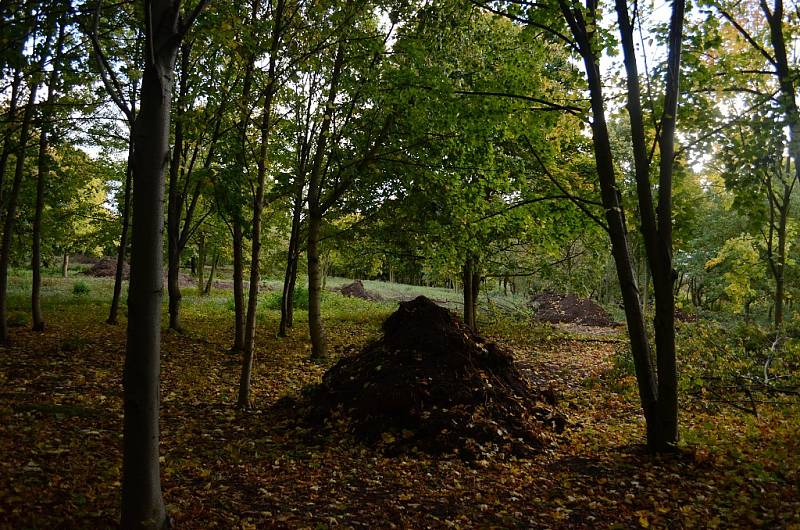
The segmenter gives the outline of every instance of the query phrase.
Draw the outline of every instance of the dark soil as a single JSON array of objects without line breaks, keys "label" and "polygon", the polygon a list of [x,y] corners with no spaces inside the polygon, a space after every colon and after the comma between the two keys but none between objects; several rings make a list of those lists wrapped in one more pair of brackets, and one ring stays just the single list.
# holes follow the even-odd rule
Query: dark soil
[{"label": "dark soil", "polygon": [[529,456],[554,441],[566,424],[564,417],[555,407],[555,395],[552,389],[537,390],[517,369],[510,353],[476,335],[453,314],[423,296],[401,305],[383,324],[383,338],[366,346],[361,353],[341,360],[323,375],[322,383],[307,389],[300,401],[284,400],[280,407],[295,414],[300,409],[305,423],[313,430],[322,431],[332,428],[344,428],[366,444],[379,447],[388,455],[418,451],[434,454],[454,453],[466,460],[479,459],[485,456]]},{"label": "dark soil", "polygon": [[697,314],[689,313],[679,308],[675,308],[674,313],[674,317],[676,321],[685,322],[694,322],[698,320]]},{"label": "dark soil", "polygon": [[[114,277],[116,273],[116,258],[105,257],[98,261],[90,268],[84,271],[84,274],[96,277]],[[125,261],[123,269],[123,279],[129,279],[129,264]]]},{"label": "dark soil", "polygon": [[375,293],[371,293],[366,290],[361,280],[356,280],[352,283],[344,286],[339,289],[342,294],[349,297],[354,297],[374,301],[378,301],[382,300],[381,296]]},{"label": "dark soil", "polygon": [[548,293],[542,293],[535,296],[530,304],[535,312],[534,319],[541,321],[555,323],[573,323],[591,326],[603,327],[616,326],[617,324],[604,309],[593,301],[570,294]]}]

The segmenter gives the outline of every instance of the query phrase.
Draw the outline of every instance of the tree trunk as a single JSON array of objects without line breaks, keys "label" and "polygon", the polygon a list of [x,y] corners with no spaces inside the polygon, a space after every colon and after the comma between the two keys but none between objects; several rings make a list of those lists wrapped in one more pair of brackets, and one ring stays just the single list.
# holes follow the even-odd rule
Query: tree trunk
[{"label": "tree trunk", "polygon": [[603,86],[598,63],[586,30],[582,13],[573,11],[570,3],[560,0],[560,8],[579,43],[587,77],[592,113],[592,136],[596,165],[601,192],[601,201],[604,207],[616,270],[622,296],[640,398],[647,425],[648,444],[657,442],[656,413],[657,390],[651,355],[628,243],[626,225],[618,191],[608,129],[605,117]]},{"label": "tree trunk", "polygon": [[474,293],[473,284],[472,286],[473,278],[472,261],[470,258],[466,258],[464,264],[462,273],[463,283],[463,319],[465,324],[469,327],[474,330],[474,310],[475,306],[472,299]]},{"label": "tree trunk", "polygon": [[[40,125],[39,150],[38,154],[35,208],[32,239],[32,285],[31,298],[33,331],[44,331],[45,323],[42,315],[40,294],[41,290],[41,230],[44,205],[45,183],[49,176],[50,164],[48,151],[49,147],[49,132],[52,125],[46,122],[46,117],[43,113]],[[61,23],[59,27],[59,31],[53,63],[53,67],[49,79],[47,96],[44,105],[45,112],[52,113],[52,106],[55,95],[64,41],[65,29],[65,24]],[[53,115],[47,117],[52,120]]]},{"label": "tree trunk", "polygon": [[121,525],[123,529],[161,529],[169,526],[160,486],[159,439],[160,323],[163,286],[162,266],[164,177],[169,158],[170,113],[174,67],[181,35],[179,4],[174,0],[151,0],[148,5],[151,17],[147,37],[149,53],[145,53],[145,66],[141,89],[141,104],[134,131],[135,137],[133,203],[133,219],[127,346],[123,376],[124,404],[122,491],[122,508]]},{"label": "tree trunk", "polygon": [[[41,235],[42,215],[44,207],[45,182],[48,177],[49,169],[47,132],[44,126],[40,129],[40,137],[38,159],[38,165],[36,185],[35,213],[33,222],[32,247],[32,285],[31,296],[32,318],[32,330],[37,331],[44,331],[45,323],[42,315],[40,295],[41,289]],[[52,99],[49,95],[48,101]]]},{"label": "tree trunk", "polygon": [[473,259],[472,273],[473,275],[471,284],[472,286],[472,298],[471,296],[472,309],[471,313],[472,317],[472,323],[471,327],[474,332],[478,333],[477,322],[477,308],[480,290],[481,277],[480,273],[479,262],[477,258]]},{"label": "tree trunk", "polygon": [[210,295],[212,288],[217,267],[220,257],[218,252],[215,252],[208,280],[202,292],[203,295],[206,296]]},{"label": "tree trunk", "polygon": [[264,200],[268,146],[272,125],[272,111],[274,96],[277,90],[277,62],[281,36],[283,31],[282,22],[285,0],[277,0],[274,13],[268,72],[268,84],[264,99],[258,166],[256,189],[253,205],[253,215],[251,239],[251,266],[244,339],[244,354],[239,388],[238,405],[242,407],[250,407],[250,383],[253,365],[257,306],[260,280],[260,262],[262,213]]},{"label": "tree trunk", "polygon": [[107,323],[113,325],[118,323],[117,317],[122,288],[122,283],[124,279],[124,274],[125,256],[127,251],[130,220],[131,192],[132,192],[134,145],[134,122],[130,122],[130,128],[131,132],[129,140],[128,155],[126,169],[126,176],[123,193],[122,228],[119,248],[118,248],[113,295]]},{"label": "tree trunk", "polygon": [[183,44],[180,50],[181,59],[180,63],[178,101],[176,106],[177,114],[174,129],[174,143],[169,171],[169,187],[167,211],[168,266],[167,276],[169,301],[169,328],[182,333],[182,325],[180,317],[180,310],[182,295],[180,290],[179,279],[181,253],[180,236],[180,223],[184,200],[179,181],[182,169],[181,165],[184,148],[183,127],[183,107],[188,91],[188,82],[187,78],[190,62],[191,45]]},{"label": "tree trunk", "polygon": [[319,248],[320,231],[322,220],[318,215],[311,214],[309,218],[309,229],[307,250],[308,268],[308,310],[309,328],[312,347],[311,359],[316,360],[324,359],[327,355],[327,338],[322,320],[321,309],[322,276]]},{"label": "tree trunk", "polygon": [[239,352],[244,350],[244,305],[243,264],[243,251],[244,239],[241,221],[236,215],[233,220],[233,285],[234,307],[234,339],[232,350]]},{"label": "tree trunk", "polygon": [[20,88],[22,80],[22,73],[20,69],[15,69],[11,84],[11,96],[8,102],[8,115],[7,122],[4,134],[3,148],[0,154],[0,205],[4,204],[5,175],[8,164],[8,160],[13,149],[13,137],[14,127],[17,117],[17,112],[20,95]]},{"label": "tree trunk", "polygon": [[294,294],[296,286],[297,275],[300,256],[298,252],[294,257],[288,292],[288,299],[292,302],[287,305],[287,311],[286,324],[287,328],[293,328],[294,300]]},{"label": "tree trunk", "polygon": [[3,228],[2,243],[0,250],[0,343],[7,345],[10,340],[7,319],[7,300],[8,272],[12,247],[13,232],[16,218],[16,208],[24,174],[24,165],[27,147],[30,137],[30,127],[37,94],[39,87],[39,80],[33,82],[21,125],[14,177],[11,189],[7,198],[7,205]]},{"label": "tree trunk", "polygon": [[63,279],[68,277],[69,267],[69,253],[65,250],[63,254],[62,265],[62,275]]},{"label": "tree trunk", "polygon": [[309,328],[312,345],[311,360],[321,360],[327,356],[327,341],[321,315],[321,298],[322,282],[321,259],[319,251],[319,240],[323,214],[321,198],[323,179],[323,161],[325,157],[328,136],[339,89],[339,83],[344,62],[344,45],[340,42],[337,47],[331,78],[328,96],[318,138],[309,180],[308,202],[309,216],[309,229],[307,255],[308,263],[309,317]]},{"label": "tree trunk", "polygon": [[300,226],[302,210],[302,182],[298,182],[298,190],[295,195],[293,207],[293,211],[291,231],[287,254],[287,264],[286,268],[281,301],[281,318],[279,328],[279,336],[283,337],[287,336],[287,328],[292,327],[293,299],[294,285],[296,277],[299,253]]},{"label": "tree trunk", "polygon": [[782,207],[779,213],[779,221],[777,233],[778,239],[778,251],[777,262],[774,268],[775,281],[776,285],[774,299],[775,312],[774,317],[774,325],[776,330],[780,330],[783,326],[784,316],[785,281],[784,276],[786,253],[786,238],[789,204],[788,197],[785,197]]},{"label": "tree trunk", "polygon": [[198,291],[202,291],[204,284],[205,275],[206,255],[205,234],[201,233],[199,236],[198,247],[198,255],[197,278]]}]

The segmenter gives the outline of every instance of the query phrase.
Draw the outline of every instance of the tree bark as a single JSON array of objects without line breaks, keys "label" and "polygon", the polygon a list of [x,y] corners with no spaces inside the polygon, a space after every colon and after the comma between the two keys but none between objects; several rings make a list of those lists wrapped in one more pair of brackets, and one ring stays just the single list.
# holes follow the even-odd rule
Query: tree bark
[{"label": "tree bark", "polygon": [[16,160],[15,171],[11,189],[7,198],[6,213],[3,226],[2,245],[0,249],[0,343],[8,345],[10,339],[7,318],[7,299],[8,273],[18,198],[24,175],[24,165],[30,134],[30,129],[37,93],[41,82],[37,79],[32,83],[21,126]]},{"label": "tree bark", "polygon": [[322,220],[320,216],[312,213],[309,217],[309,229],[307,250],[308,270],[308,308],[309,328],[312,347],[311,359],[316,360],[323,360],[327,355],[327,338],[322,319],[321,310],[322,274],[320,259],[319,244]]},{"label": "tree bark", "polygon": [[233,277],[234,317],[234,338],[232,350],[238,352],[243,351],[244,347],[244,305],[243,264],[243,251],[244,239],[241,221],[238,216],[234,216],[232,223],[233,251]]},{"label": "tree bark", "polygon": [[3,148],[0,154],[0,205],[4,205],[5,174],[8,164],[8,160],[13,149],[13,139],[14,125],[16,121],[22,78],[22,73],[20,69],[15,69],[11,84],[11,95],[8,104],[8,119],[4,134]]},{"label": "tree bark", "polygon": [[284,29],[282,19],[286,0],[277,0],[273,20],[272,36],[269,56],[268,83],[264,99],[260,144],[256,189],[253,206],[251,241],[251,265],[244,338],[244,354],[239,388],[238,405],[242,407],[250,407],[250,383],[253,367],[256,320],[260,275],[261,227],[265,188],[268,143],[270,139],[274,95],[277,90],[277,65],[281,36]]},{"label": "tree bark", "polygon": [[205,287],[202,291],[202,295],[207,296],[211,294],[211,292],[215,276],[216,270],[220,257],[219,253],[215,252],[208,280]]},{"label": "tree bark", "polygon": [[184,150],[183,125],[183,109],[188,91],[188,82],[187,78],[190,65],[191,44],[184,43],[180,49],[179,85],[177,107],[177,115],[174,127],[174,142],[169,171],[169,187],[167,211],[168,266],[167,276],[169,301],[169,328],[179,332],[183,331],[180,315],[180,310],[182,295],[180,290],[179,279],[181,251],[180,244],[180,224],[184,198],[181,192],[179,182],[182,169],[182,158]]},{"label": "tree bark", "polygon": [[[113,294],[107,323],[113,325],[118,324],[118,311],[122,289],[122,283],[124,279],[124,273],[125,257],[127,252],[130,221],[130,212],[133,174],[134,140],[133,130],[135,121],[130,123],[130,128],[131,132],[129,140],[128,156],[126,167],[126,177],[123,192],[122,227],[120,240],[120,244],[118,248]],[[135,110],[132,110],[132,116],[135,116]]]},{"label": "tree bark", "polygon": [[204,285],[205,271],[206,259],[206,255],[205,234],[201,233],[199,237],[198,246],[198,264],[197,268],[198,280],[197,278],[198,291],[202,291]]},{"label": "tree bark", "polygon": [[774,306],[774,324],[775,330],[781,330],[783,325],[784,317],[785,279],[786,242],[789,204],[789,200],[788,193],[784,193],[783,202],[780,206],[778,216],[777,236],[778,240],[777,259],[774,259],[771,267],[775,281]]},{"label": "tree bark", "polygon": [[340,41],[337,49],[332,72],[328,96],[318,138],[309,179],[308,201],[309,209],[309,228],[307,249],[309,306],[308,312],[310,337],[312,345],[311,354],[312,360],[323,360],[327,355],[327,340],[321,314],[322,275],[319,248],[319,242],[323,211],[321,203],[321,198],[323,175],[323,164],[332,118],[339,89],[339,85],[344,59],[344,47]]},{"label": "tree bark", "polygon": [[174,67],[182,34],[186,29],[180,27],[180,5],[178,0],[151,0],[145,3],[148,14],[144,76],[142,81],[140,113],[137,117],[134,132],[135,136],[133,202],[133,219],[127,346],[123,378],[123,404],[124,410],[123,433],[122,506],[121,526],[125,529],[158,529],[169,527],[160,485],[159,437],[160,326],[163,285],[162,266],[164,177],[169,158],[170,116]]},{"label": "tree bark", "polygon": [[475,331],[475,314],[474,316],[475,305],[473,300],[474,292],[473,279],[474,281],[473,264],[472,259],[468,257],[465,260],[462,273],[463,277],[463,320],[466,325]]},{"label": "tree bark", "polygon": [[284,280],[281,303],[281,319],[279,327],[279,336],[283,337],[287,336],[287,329],[292,327],[294,282],[295,283],[299,253],[300,228],[303,200],[303,182],[298,182],[297,190],[294,199],[291,231],[287,254],[287,263]]},{"label": "tree bark", "polygon": [[63,254],[62,267],[62,275],[63,279],[68,277],[69,265],[69,254],[66,250]]},{"label": "tree bark", "polygon": [[50,164],[48,151],[49,147],[49,133],[52,125],[46,121],[48,117],[52,123],[53,116],[44,117],[46,113],[52,113],[52,106],[55,96],[64,41],[65,29],[65,23],[60,23],[59,31],[51,74],[49,79],[47,95],[44,104],[45,111],[41,119],[40,126],[39,148],[37,166],[36,193],[32,240],[32,285],[31,296],[32,318],[32,330],[37,331],[44,331],[45,325],[41,308],[41,233],[44,204],[45,184],[49,176]]},{"label": "tree bark", "polygon": [[605,212],[615,265],[622,295],[632,355],[634,362],[640,399],[646,421],[648,444],[658,442],[658,430],[656,426],[657,387],[645,325],[628,242],[626,224],[618,191],[608,129],[605,114],[603,88],[598,62],[592,47],[592,34],[587,31],[587,25],[581,12],[572,8],[566,1],[560,0],[560,7],[578,43],[585,68],[590,95],[592,114],[592,138],[601,194],[601,199]]}]

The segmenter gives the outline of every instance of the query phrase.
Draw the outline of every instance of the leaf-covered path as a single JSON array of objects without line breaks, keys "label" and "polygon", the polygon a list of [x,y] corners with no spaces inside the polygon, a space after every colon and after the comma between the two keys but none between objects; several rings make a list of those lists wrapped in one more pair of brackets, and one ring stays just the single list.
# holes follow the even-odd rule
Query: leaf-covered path
[{"label": "leaf-covered path", "polygon": [[[800,528],[796,411],[775,411],[750,419],[723,410],[711,417],[687,401],[682,419],[687,445],[675,456],[652,458],[640,447],[643,429],[630,376],[620,369],[615,350],[625,344],[614,335],[574,335],[521,323],[492,329],[493,338],[515,349],[520,365],[535,381],[554,386],[572,426],[559,442],[530,460],[482,460],[469,464],[454,458],[407,457],[389,458],[337,434],[323,440],[278,422],[268,407],[280,397],[318,379],[326,367],[307,362],[308,348],[302,321],[288,340],[262,332],[253,389],[258,409],[242,413],[233,407],[240,360],[226,351],[229,327],[224,314],[193,318],[186,335],[164,333],[162,391],[162,473],[165,498],[176,528],[309,528],[346,527],[377,528],[432,528],[732,527]],[[101,325],[101,310],[65,308],[42,335],[15,328],[15,346],[0,352],[0,528],[105,528],[117,525],[121,458],[121,376],[125,327]],[[330,322],[332,349],[336,356],[355,351],[378,334],[379,318]],[[269,313],[262,329],[275,329]]]}]

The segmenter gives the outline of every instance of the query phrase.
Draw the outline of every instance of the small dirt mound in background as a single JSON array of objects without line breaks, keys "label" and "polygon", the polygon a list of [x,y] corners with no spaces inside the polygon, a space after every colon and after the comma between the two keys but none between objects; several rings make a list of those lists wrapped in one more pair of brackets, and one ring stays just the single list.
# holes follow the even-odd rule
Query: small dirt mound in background
[{"label": "small dirt mound in background", "polygon": [[[95,277],[114,277],[116,273],[116,258],[105,257],[100,260],[90,268],[84,271],[84,274]],[[130,268],[129,264],[125,261],[123,269],[123,278],[128,280]]]},{"label": "small dirt mound in background", "polygon": [[384,336],[353,357],[343,358],[324,375],[322,383],[307,390],[299,403],[286,399],[282,405],[289,411],[301,410],[304,420],[313,430],[343,426],[365,443],[377,446],[389,455],[418,450],[431,454],[456,453],[466,461],[487,456],[528,456],[549,443],[565,426],[565,417],[555,409],[555,396],[552,389],[540,390],[534,388],[517,369],[510,353],[476,335],[448,310],[422,296],[401,305],[383,324]]},{"label": "small dirt mound in background", "polygon": [[687,312],[679,308],[675,308],[674,312],[674,316],[675,320],[682,322],[694,322],[698,320],[697,315],[692,313]]},{"label": "small dirt mound in background", "polygon": [[340,288],[339,291],[345,296],[374,301],[378,301],[383,300],[381,296],[375,293],[371,293],[366,290],[361,280],[355,280],[355,281]]},{"label": "small dirt mound in background", "polygon": [[529,305],[535,310],[534,319],[541,321],[555,323],[575,323],[589,326],[606,327],[618,325],[604,309],[593,301],[570,294],[548,293],[541,293],[534,297]]}]

